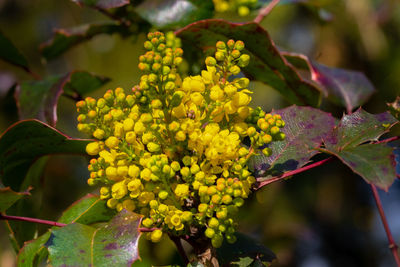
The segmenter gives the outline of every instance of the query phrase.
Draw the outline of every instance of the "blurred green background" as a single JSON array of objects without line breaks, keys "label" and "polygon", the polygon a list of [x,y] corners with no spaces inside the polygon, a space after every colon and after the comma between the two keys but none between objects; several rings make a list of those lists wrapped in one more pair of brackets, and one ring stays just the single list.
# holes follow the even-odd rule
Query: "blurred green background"
[{"label": "blurred green background", "polygon": [[[254,194],[240,213],[240,231],[248,233],[258,239],[277,254],[278,260],[273,266],[325,267],[378,266],[387,267],[396,266],[387,246],[387,241],[373,201],[369,186],[359,177],[351,173],[348,168],[336,161],[299,175],[287,181],[271,185]],[[328,66],[346,68],[364,72],[378,90],[364,107],[369,113],[377,113],[386,111],[386,103],[394,100],[400,93],[400,4],[394,0],[359,0],[353,1],[312,0],[308,1],[282,1],[262,23],[280,50],[303,53]],[[57,59],[47,62],[40,56],[39,49],[40,44],[50,39],[54,28],[70,28],[85,23],[108,20],[104,15],[92,9],[80,7],[69,0],[0,0],[0,29],[21,51],[28,59],[34,70],[41,76],[64,73],[73,70],[85,70],[112,78],[111,82],[96,92],[95,96],[102,95],[105,90],[122,87],[128,90],[139,82],[140,74],[137,68],[138,57],[142,52],[144,34],[124,39],[116,35],[100,35],[87,42],[75,47]],[[94,190],[86,184],[88,159],[83,157],[55,155],[50,157],[42,177],[42,195],[40,199],[40,218],[56,220],[64,209],[80,197]],[[19,119],[10,88],[15,82],[29,80],[30,76],[16,67],[0,61],[0,132],[4,132],[10,125]],[[173,244],[167,240],[155,245],[141,239],[142,266],[165,265],[178,262]],[[396,181],[388,193],[380,192],[395,239],[400,244],[400,182]],[[277,92],[262,83],[252,82],[254,106],[261,106],[265,110],[278,109],[289,105]],[[68,135],[75,137],[85,137],[76,130],[75,102],[62,97],[59,103],[57,128]],[[14,266],[16,256],[7,238],[7,232],[2,221],[0,227],[0,267]],[[323,102],[322,109],[339,117],[345,112],[342,108]],[[252,21],[256,12],[242,19],[233,14],[215,15],[233,21]]]}]

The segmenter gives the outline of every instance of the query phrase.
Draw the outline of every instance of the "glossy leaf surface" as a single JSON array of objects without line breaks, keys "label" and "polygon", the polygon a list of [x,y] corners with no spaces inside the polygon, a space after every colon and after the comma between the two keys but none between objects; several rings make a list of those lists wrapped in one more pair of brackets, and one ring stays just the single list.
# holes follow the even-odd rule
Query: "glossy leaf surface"
[{"label": "glossy leaf surface", "polygon": [[98,266],[129,266],[139,258],[138,249],[138,242],[140,235],[138,231],[138,227],[140,223],[140,216],[134,213],[123,210],[117,215],[106,225],[98,229],[88,226],[76,223],[68,225],[62,228],[52,230],[52,235],[46,245],[49,250],[49,259],[52,266],[81,266],[85,265]]},{"label": "glossy leaf surface", "polygon": [[161,29],[164,28],[169,28],[177,26],[184,26],[195,21],[212,17],[213,15],[213,2],[210,0],[197,1],[189,0],[147,0],[138,5],[135,9],[141,17],[149,22],[154,26]]},{"label": "glossy leaf surface", "polygon": [[271,39],[268,33],[262,27],[255,23],[248,23],[240,24],[218,19],[210,19],[193,23],[177,31],[177,36],[181,38],[183,43],[183,49],[193,47],[207,53],[211,49],[215,49],[215,45],[218,40],[227,41],[228,39],[241,40],[245,43],[245,48],[243,52],[249,54],[251,58],[250,63],[247,67],[242,69],[246,75],[255,80],[261,81],[269,85],[280,92],[289,102],[300,105],[318,106],[320,101],[320,92],[317,87],[302,79],[295,69],[280,53]]},{"label": "glossy leaf surface", "polygon": [[97,89],[109,81],[109,79],[104,77],[95,75],[88,72],[79,71],[75,71],[62,76],[48,76],[45,80],[35,81],[28,81],[24,82],[18,87],[15,95],[19,111],[20,119],[30,119],[35,118],[48,123],[52,126],[55,126],[57,121],[57,105],[59,97],[65,92],[68,95],[74,98],[80,98],[82,94],[91,92]]},{"label": "glossy leaf surface", "polygon": [[55,153],[60,154],[66,153],[81,154],[86,154],[85,149],[90,140],[73,139],[65,135],[48,125],[36,120],[28,120],[18,122],[5,131],[0,138],[0,166],[3,166],[0,170],[0,178],[4,185],[9,186],[14,190],[18,190],[23,182],[29,168],[35,160],[42,156]]},{"label": "glossy leaf surface", "polygon": [[123,6],[128,4],[131,2],[128,0],[71,0],[74,2],[80,5],[84,5],[96,8],[104,9],[115,8]]},{"label": "glossy leaf surface", "polygon": [[291,107],[271,112],[274,114],[280,114],[286,125],[282,129],[286,136],[285,141],[276,141],[271,143],[272,155],[268,157],[261,155],[255,156],[252,160],[253,167],[256,171],[256,176],[264,176],[265,179],[282,174],[287,171],[295,170],[305,165],[311,157],[319,152],[315,149],[321,146],[323,141],[331,132],[335,125],[335,120],[330,113],[327,113],[315,108],[307,107],[291,106]]}]

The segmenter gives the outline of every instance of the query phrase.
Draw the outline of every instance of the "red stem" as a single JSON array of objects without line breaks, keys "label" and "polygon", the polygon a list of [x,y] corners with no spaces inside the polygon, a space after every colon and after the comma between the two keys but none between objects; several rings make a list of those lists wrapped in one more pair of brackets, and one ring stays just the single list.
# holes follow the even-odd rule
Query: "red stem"
[{"label": "red stem", "polygon": [[397,252],[398,247],[396,243],[395,242],[390,230],[382,205],[376,186],[371,184],[371,186],[374,198],[381,218],[389,243],[389,247],[392,252],[393,256],[398,267],[400,267],[400,260],[399,256]]},{"label": "red stem", "polygon": [[152,232],[160,228],[149,228],[141,227],[137,229],[139,230],[137,231],[142,232]]},{"label": "red stem", "polygon": [[0,220],[8,220],[21,221],[37,223],[53,226],[62,227],[66,226],[67,224],[55,222],[53,221],[39,219],[26,217],[15,216],[5,215],[0,213]]},{"label": "red stem", "polygon": [[335,158],[332,156],[330,157],[325,159],[311,164],[301,168],[291,171],[289,171],[285,173],[280,176],[274,177],[270,179],[260,182],[257,188],[256,187],[257,190],[269,184],[282,180],[287,177],[290,176],[300,173],[319,166],[324,164],[327,162],[328,162]]},{"label": "red stem", "polygon": [[261,23],[261,22],[271,11],[280,1],[281,0],[272,0],[267,6],[261,9],[260,10],[257,16],[253,21],[256,23]]},{"label": "red stem", "polygon": [[393,137],[389,138],[374,142],[375,144],[384,143],[392,142],[397,140],[400,139],[400,137],[398,136]]}]

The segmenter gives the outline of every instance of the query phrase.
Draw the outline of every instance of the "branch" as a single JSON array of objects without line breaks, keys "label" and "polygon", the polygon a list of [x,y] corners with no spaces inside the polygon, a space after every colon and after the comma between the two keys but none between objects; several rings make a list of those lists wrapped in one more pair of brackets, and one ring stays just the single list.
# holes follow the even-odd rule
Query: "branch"
[{"label": "branch", "polygon": [[324,164],[327,162],[328,162],[335,158],[331,156],[331,157],[325,159],[311,164],[301,168],[291,171],[289,171],[279,176],[260,182],[256,189],[257,190],[269,184],[285,179],[286,177],[294,175],[308,170],[319,166]]},{"label": "branch", "polygon": [[158,229],[161,229],[159,228],[151,228],[139,227],[138,230],[140,232],[152,232]]},{"label": "branch", "polygon": [[397,252],[398,247],[394,240],[389,227],[386,216],[385,216],[384,212],[379,195],[375,185],[371,184],[371,187],[376,204],[387,236],[389,243],[389,247],[392,252],[393,256],[398,267],[400,267],[400,260],[399,256]]},{"label": "branch", "polygon": [[15,216],[5,215],[0,213],[0,220],[7,220],[22,221],[36,223],[48,225],[52,226],[63,227],[67,225],[67,224],[55,222],[53,221],[39,219],[26,217]]},{"label": "branch", "polygon": [[399,136],[395,136],[393,137],[381,140],[374,142],[376,144],[383,143],[387,143],[395,141],[400,139],[400,138]]},{"label": "branch", "polygon": [[268,5],[261,9],[260,10],[257,16],[253,21],[256,23],[261,23],[261,22],[272,10],[280,1],[281,0],[272,0]]}]

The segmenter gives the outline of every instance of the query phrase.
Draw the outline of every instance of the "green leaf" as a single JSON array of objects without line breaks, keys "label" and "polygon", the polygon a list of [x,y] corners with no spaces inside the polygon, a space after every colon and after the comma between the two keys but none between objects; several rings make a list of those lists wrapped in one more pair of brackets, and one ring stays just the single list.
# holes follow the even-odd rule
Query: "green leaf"
[{"label": "green leaf", "polygon": [[39,157],[50,154],[70,153],[79,154],[86,154],[85,149],[86,145],[90,142],[89,140],[73,139],[65,135],[48,125],[36,120],[28,120],[18,122],[8,128],[0,138],[0,166],[3,166],[0,170],[0,178],[5,186],[9,186],[14,190],[18,190],[23,182],[29,168]]},{"label": "green leaf", "polygon": [[[272,155],[268,157],[261,155],[254,156],[251,160],[252,169],[256,171],[256,176],[264,176],[261,180],[265,180],[273,176],[281,175],[285,172],[297,169],[307,164],[310,158],[319,152],[315,149],[320,147],[323,141],[332,131],[335,125],[335,120],[330,113],[327,113],[315,108],[307,107],[292,106],[290,107],[272,112],[272,113],[281,115],[286,125],[282,129],[286,136],[285,141],[280,141],[272,142],[270,146],[272,150]],[[267,173],[259,173],[265,171]]]},{"label": "green leaf", "polygon": [[64,92],[71,97],[76,98],[81,98],[81,95],[87,93],[94,91],[109,81],[109,79],[104,77],[81,71],[75,71],[62,76],[52,76],[48,77],[44,80],[36,81],[30,81],[22,82],[20,86],[17,88],[15,96],[19,110],[20,119],[26,119],[35,118],[48,123],[52,126],[55,126],[57,121],[57,105],[60,95]]},{"label": "green leaf", "polygon": [[234,23],[218,19],[210,19],[193,23],[181,29],[176,32],[177,36],[181,38],[185,51],[191,48],[199,49],[209,54],[210,49],[215,49],[215,45],[218,40],[225,41],[229,39],[240,40],[244,42],[246,47],[243,52],[249,54],[251,58],[249,66],[242,69],[248,77],[264,82],[280,92],[289,102],[300,105],[319,106],[321,95],[319,89],[310,83],[301,78],[293,66],[286,61],[275,46],[268,33],[261,26],[256,23],[251,22],[242,24]]},{"label": "green leaf", "polygon": [[129,30],[126,26],[113,22],[105,22],[103,23],[84,25],[69,29],[56,29],[53,38],[45,43],[41,45],[40,49],[43,56],[48,60],[53,59],[57,57],[72,47],[88,40],[99,34],[109,34],[118,33],[125,37],[129,34]]},{"label": "green leaf", "polygon": [[50,232],[46,232],[46,233],[36,239],[26,242],[24,246],[20,251],[17,258],[17,266],[22,267],[27,267],[36,266],[42,261],[39,259],[43,259],[47,254],[47,250],[44,246],[45,242],[46,243],[50,236]]},{"label": "green leaf", "polygon": [[367,101],[375,91],[374,86],[363,73],[356,71],[352,71],[344,69],[327,67],[321,64],[312,63],[312,78],[321,85],[330,100],[345,107],[349,114],[354,108],[358,107]]},{"label": "green leaf", "polygon": [[90,224],[98,222],[103,222],[108,221],[114,216],[116,212],[106,206],[106,201],[100,199],[97,195],[89,194],[75,202],[66,210],[58,221],[62,223],[70,223],[75,222],[83,224]]},{"label": "green leaf", "polygon": [[144,19],[151,23],[154,26],[161,29],[166,28],[172,28],[178,26],[183,26],[196,21],[212,17],[214,9],[213,2],[210,0],[197,1],[193,0],[146,0],[135,8],[136,12]]},{"label": "green leaf", "polygon": [[0,58],[7,62],[22,68],[28,71],[29,70],[28,65],[28,63],[26,59],[20,52],[7,37],[6,38],[2,32],[0,32]]},{"label": "green leaf", "polygon": [[269,249],[252,238],[240,233],[236,233],[237,240],[234,244],[230,244],[225,241],[221,247],[217,249],[217,256],[218,260],[221,265],[238,266],[249,266],[247,265],[241,265],[241,263],[246,263],[250,258],[249,263],[250,263],[256,259],[259,259],[263,262],[272,262],[276,257],[274,253]]},{"label": "green leaf", "polygon": [[387,190],[393,182],[396,177],[396,165],[393,152],[393,148],[388,146],[385,144],[365,144],[359,146],[346,149],[336,153],[337,157],[357,174],[364,178],[367,183],[373,184],[387,191]]},{"label": "green leaf", "polygon": [[8,187],[6,188],[0,188],[0,213],[5,211],[9,208],[16,202],[22,198],[27,196],[30,195],[29,191],[23,192],[16,192],[10,189],[12,188]]},{"label": "green leaf", "polygon": [[387,112],[379,114],[371,114],[361,109],[349,115],[344,115],[338,125],[334,130],[332,134],[325,139],[325,144],[328,150],[335,151],[341,151],[347,149],[353,148],[363,143],[370,141],[377,141],[380,136],[388,132],[390,128],[399,122],[394,117]]},{"label": "green leaf", "polygon": [[98,229],[88,226],[76,223],[57,229],[52,229],[52,234],[46,245],[49,251],[49,261],[52,266],[85,266],[89,265],[94,266],[129,266],[139,258],[138,243],[141,234],[138,230],[138,226],[140,225],[141,217],[137,214],[123,210],[117,215],[106,225]]},{"label": "green leaf", "polygon": [[128,5],[130,2],[130,0],[71,0],[74,2],[78,4],[79,5],[84,5],[101,9],[105,9],[121,7],[121,6]]},{"label": "green leaf", "polygon": [[393,148],[389,147],[382,143],[366,143],[376,141],[380,136],[389,131],[390,128],[399,122],[387,112],[379,114],[370,114],[360,108],[356,113],[345,115],[329,137],[324,140],[326,148],[326,152],[335,155],[345,164],[351,168],[354,172],[358,174],[367,182],[375,185],[385,190],[387,190],[393,182],[396,176],[395,171],[395,164]]}]

